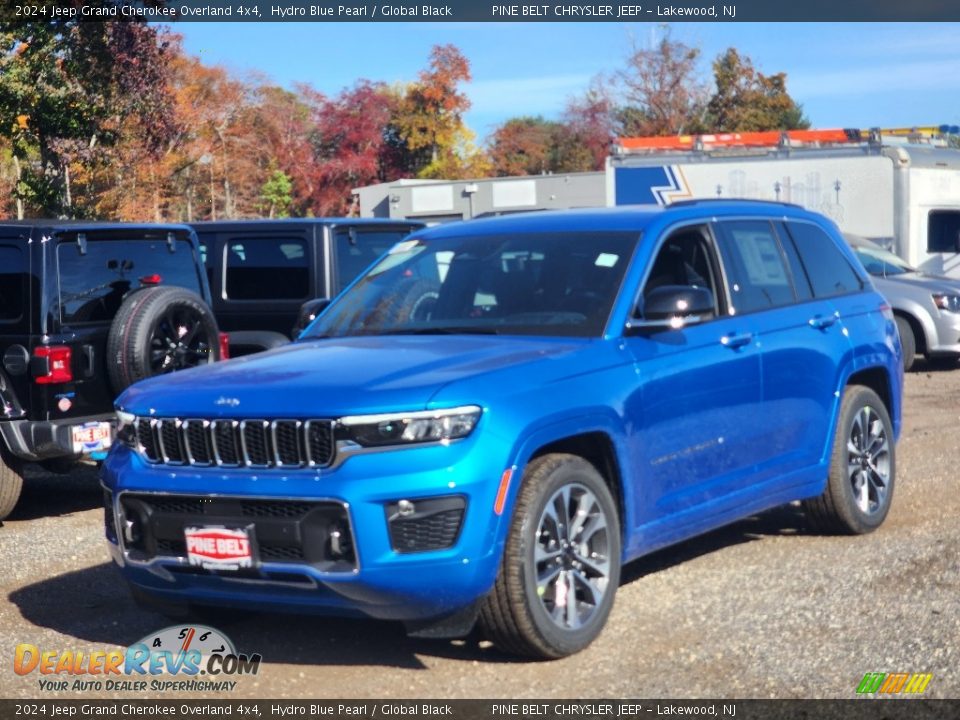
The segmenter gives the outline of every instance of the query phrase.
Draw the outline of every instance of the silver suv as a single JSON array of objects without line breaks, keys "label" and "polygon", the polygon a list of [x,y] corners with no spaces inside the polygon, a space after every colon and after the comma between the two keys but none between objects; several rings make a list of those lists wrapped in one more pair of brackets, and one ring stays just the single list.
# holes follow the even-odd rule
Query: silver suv
[{"label": "silver suv", "polygon": [[867,239],[845,233],[845,238],[870,275],[876,288],[887,300],[893,308],[902,343],[904,368],[910,370],[917,354],[925,355],[929,363],[948,366],[954,365],[960,355],[960,281],[944,277],[926,274],[908,265],[904,260]]}]

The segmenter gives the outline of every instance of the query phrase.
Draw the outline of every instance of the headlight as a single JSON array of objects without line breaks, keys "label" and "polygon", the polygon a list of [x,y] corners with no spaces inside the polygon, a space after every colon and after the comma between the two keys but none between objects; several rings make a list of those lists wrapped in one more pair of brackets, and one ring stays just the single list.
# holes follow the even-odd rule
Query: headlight
[{"label": "headlight", "polygon": [[937,293],[932,295],[933,300],[936,307],[942,310],[956,313],[960,313],[960,295]]},{"label": "headlight", "polygon": [[350,441],[364,447],[399,446],[429,442],[445,442],[466,437],[472,432],[482,412],[479,406],[463,406],[451,409],[343,417],[338,422],[337,438]]},{"label": "headlight", "polygon": [[130,413],[117,409],[116,413],[117,419],[117,439],[132,449],[137,449],[136,426],[136,416]]}]

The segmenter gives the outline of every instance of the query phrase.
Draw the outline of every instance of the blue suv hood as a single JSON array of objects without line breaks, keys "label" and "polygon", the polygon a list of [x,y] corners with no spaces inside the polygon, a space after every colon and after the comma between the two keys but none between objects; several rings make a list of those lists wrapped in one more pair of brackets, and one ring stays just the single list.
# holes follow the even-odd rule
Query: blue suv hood
[{"label": "blue suv hood", "polygon": [[[590,340],[491,336],[383,336],[318,340],[292,344],[275,350],[146,380],[129,388],[118,400],[118,407],[138,415],[190,417],[321,417],[424,408],[442,387],[458,380],[481,383],[491,373],[569,355],[589,344]],[[554,372],[525,374],[525,379],[538,376],[543,382],[572,368],[569,363],[553,363]]]}]

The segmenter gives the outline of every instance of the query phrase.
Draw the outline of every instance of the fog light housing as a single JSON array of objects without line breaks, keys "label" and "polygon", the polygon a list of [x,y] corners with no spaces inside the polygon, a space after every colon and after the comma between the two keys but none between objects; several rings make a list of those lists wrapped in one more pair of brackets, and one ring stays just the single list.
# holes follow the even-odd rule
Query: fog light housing
[{"label": "fog light housing", "polygon": [[462,495],[417,499],[415,503],[410,500],[400,500],[385,506],[385,510],[391,544],[396,553],[414,553],[445,549],[453,546],[459,537],[466,508],[466,500]]}]

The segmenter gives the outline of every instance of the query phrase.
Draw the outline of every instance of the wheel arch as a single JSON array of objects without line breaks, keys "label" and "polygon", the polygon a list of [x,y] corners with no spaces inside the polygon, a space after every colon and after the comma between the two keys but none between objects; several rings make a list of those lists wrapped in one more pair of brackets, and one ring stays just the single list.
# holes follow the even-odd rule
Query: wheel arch
[{"label": "wheel arch", "polygon": [[581,457],[594,466],[603,478],[615,500],[621,527],[621,547],[626,548],[628,544],[628,531],[632,525],[632,494],[625,470],[628,466],[624,460],[626,453],[623,440],[624,436],[619,420],[604,414],[567,420],[544,427],[530,434],[514,454],[514,478],[511,482],[503,514],[503,522],[508,523],[513,514],[517,497],[527,465],[534,459],[553,453],[564,453]]},{"label": "wheel arch", "polygon": [[861,385],[872,389],[881,399],[890,417],[894,417],[894,407],[889,373],[882,367],[869,367],[853,373],[848,377],[844,387],[852,385]]},{"label": "wheel arch", "polygon": [[568,454],[580,457],[590,463],[600,474],[615,500],[619,519],[621,524],[621,540],[626,541],[626,523],[623,478],[612,438],[604,431],[592,431],[562,438],[549,443],[537,449],[530,458],[531,461],[546,454]]}]

